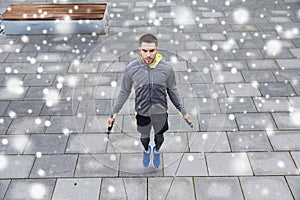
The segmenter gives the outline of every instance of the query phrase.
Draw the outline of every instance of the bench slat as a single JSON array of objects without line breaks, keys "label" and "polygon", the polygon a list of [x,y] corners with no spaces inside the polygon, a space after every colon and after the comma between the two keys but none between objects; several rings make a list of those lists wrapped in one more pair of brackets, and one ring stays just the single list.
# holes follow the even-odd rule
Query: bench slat
[{"label": "bench slat", "polygon": [[[106,4],[13,4],[10,6],[11,10],[10,11],[6,11],[1,17],[2,20],[53,20],[58,19],[62,20],[66,18],[77,20],[78,18],[83,20],[88,19],[94,20],[92,19],[103,19],[106,7]],[[78,9],[74,9],[74,6],[78,6]],[[72,9],[73,13],[69,13],[70,9]],[[42,14],[46,12],[45,16]],[[24,13],[26,15],[24,18]]]}]

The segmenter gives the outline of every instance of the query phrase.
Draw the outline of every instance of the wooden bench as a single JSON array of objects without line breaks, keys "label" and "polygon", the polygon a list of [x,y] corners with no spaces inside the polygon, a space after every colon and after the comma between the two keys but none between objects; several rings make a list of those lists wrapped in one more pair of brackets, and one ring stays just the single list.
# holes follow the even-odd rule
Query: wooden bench
[{"label": "wooden bench", "polygon": [[0,17],[5,34],[11,35],[20,34],[89,34],[94,33],[99,34],[107,32],[108,22],[107,3],[101,3],[99,4],[12,4],[7,9]]}]

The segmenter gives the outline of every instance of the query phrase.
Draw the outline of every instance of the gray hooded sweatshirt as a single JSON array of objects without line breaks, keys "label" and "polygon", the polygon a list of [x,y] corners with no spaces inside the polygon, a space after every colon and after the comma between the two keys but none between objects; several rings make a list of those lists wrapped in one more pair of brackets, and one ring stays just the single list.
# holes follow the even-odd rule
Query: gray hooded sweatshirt
[{"label": "gray hooded sweatshirt", "polygon": [[132,86],[134,86],[135,94],[135,110],[137,114],[145,116],[149,116],[155,114],[159,114],[166,113],[168,109],[167,100],[167,94],[169,95],[170,99],[175,106],[178,110],[181,116],[187,114],[180,99],[176,86],[175,75],[172,65],[165,61],[160,54],[157,54],[156,59],[156,64],[151,67],[146,64],[139,58],[130,63],[126,68],[124,74],[123,78],[120,92],[111,113],[111,117],[115,118],[117,113],[119,112],[130,95]]}]

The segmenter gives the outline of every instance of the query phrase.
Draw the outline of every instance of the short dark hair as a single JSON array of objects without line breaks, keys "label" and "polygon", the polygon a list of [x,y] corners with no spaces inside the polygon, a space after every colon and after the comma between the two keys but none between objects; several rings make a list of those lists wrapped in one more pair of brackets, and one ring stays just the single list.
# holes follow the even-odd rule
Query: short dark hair
[{"label": "short dark hair", "polygon": [[140,47],[142,42],[149,43],[155,43],[156,47],[158,43],[157,40],[157,38],[152,34],[146,34],[142,36],[141,36],[139,40],[139,45]]}]

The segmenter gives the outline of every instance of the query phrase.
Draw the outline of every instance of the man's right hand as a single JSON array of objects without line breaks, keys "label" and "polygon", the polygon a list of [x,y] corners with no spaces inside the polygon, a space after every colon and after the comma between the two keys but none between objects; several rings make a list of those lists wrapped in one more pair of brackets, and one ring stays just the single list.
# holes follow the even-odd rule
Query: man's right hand
[{"label": "man's right hand", "polygon": [[114,118],[109,118],[108,121],[108,126],[111,127],[112,127],[116,119]]}]

